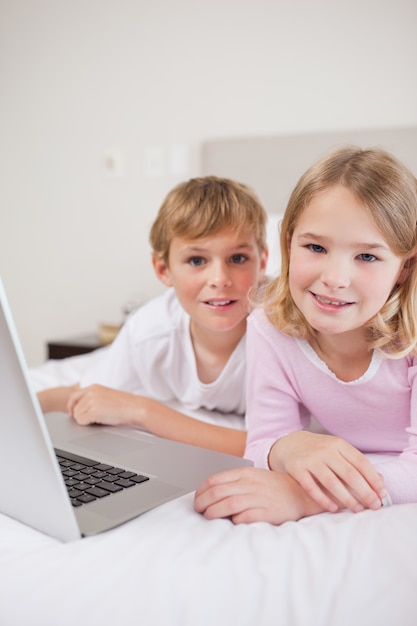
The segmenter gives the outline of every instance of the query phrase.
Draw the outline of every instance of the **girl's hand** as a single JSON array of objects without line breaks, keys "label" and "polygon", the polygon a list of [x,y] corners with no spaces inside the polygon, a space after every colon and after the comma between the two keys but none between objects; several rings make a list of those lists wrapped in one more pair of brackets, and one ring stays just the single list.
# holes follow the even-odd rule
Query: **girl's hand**
[{"label": "girl's hand", "polygon": [[344,506],[354,512],[362,511],[364,508],[377,509],[381,507],[381,501],[387,494],[382,476],[378,473],[368,459],[354,447],[342,439],[334,436],[298,431],[287,435],[280,439],[272,446],[269,457],[270,468],[287,472],[300,484],[309,496],[325,509],[334,512]]},{"label": "girl's hand", "polygon": [[71,394],[68,400],[67,410],[81,426],[95,423],[109,425],[138,425],[138,409],[139,399],[131,394],[99,385],[92,385],[87,387],[78,389]]},{"label": "girl's hand", "polygon": [[194,507],[196,511],[203,514],[207,519],[222,518],[230,518],[236,524],[263,521],[278,525],[286,521],[294,520],[323,511],[306,493],[296,481],[286,473],[260,469],[251,467],[234,469],[214,475],[205,481],[196,491],[194,499]]}]

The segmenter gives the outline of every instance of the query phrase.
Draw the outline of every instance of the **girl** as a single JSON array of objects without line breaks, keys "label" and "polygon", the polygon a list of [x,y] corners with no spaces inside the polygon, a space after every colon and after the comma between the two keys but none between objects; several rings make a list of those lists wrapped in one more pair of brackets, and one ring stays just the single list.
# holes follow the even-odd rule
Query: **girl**
[{"label": "girl", "polygon": [[[262,520],[279,523],[324,511],[376,509],[387,503],[417,502],[417,347],[417,180],[404,165],[383,150],[348,148],[337,151],[316,164],[301,177],[290,198],[281,228],[282,272],[266,289],[263,309],[256,309],[249,318],[247,341],[247,407],[248,435],[245,455],[260,469],[247,468],[217,475],[204,483],[196,493],[195,508],[209,518],[230,516],[235,522]],[[311,414],[316,418],[322,432],[307,432]]]}]

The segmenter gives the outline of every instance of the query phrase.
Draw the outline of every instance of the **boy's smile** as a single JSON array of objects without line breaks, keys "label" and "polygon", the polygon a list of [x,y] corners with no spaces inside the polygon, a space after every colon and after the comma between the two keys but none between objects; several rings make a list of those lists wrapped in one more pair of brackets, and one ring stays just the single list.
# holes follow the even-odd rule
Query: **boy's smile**
[{"label": "boy's smile", "polygon": [[234,330],[236,335],[240,337],[244,334],[248,312],[248,295],[252,287],[256,287],[263,276],[266,264],[267,252],[261,253],[254,235],[250,228],[243,228],[238,231],[226,227],[218,233],[201,239],[193,240],[174,237],[170,245],[169,266],[160,260],[154,261],[155,270],[159,278],[168,286],[173,286],[180,303],[191,318],[191,328],[193,332],[218,333]]},{"label": "boy's smile", "polygon": [[237,301],[233,300],[229,300],[231,299],[225,300],[217,301],[213,299],[213,300],[206,301],[206,304],[209,306],[225,308],[235,303]]},{"label": "boy's smile", "polygon": [[294,301],[311,326],[320,333],[331,335],[358,330],[363,337],[363,327],[382,308],[400,277],[403,260],[394,254],[376,227],[367,211],[350,190],[341,185],[336,185],[315,196],[302,213],[296,225],[290,244],[289,284]]}]

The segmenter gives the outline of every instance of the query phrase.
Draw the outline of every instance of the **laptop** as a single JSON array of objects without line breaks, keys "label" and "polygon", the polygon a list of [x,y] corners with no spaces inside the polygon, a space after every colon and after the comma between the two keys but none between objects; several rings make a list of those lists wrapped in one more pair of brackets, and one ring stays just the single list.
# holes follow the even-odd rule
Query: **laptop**
[{"label": "laptop", "polygon": [[36,395],[32,390],[28,370],[1,279],[0,281],[0,512],[64,542],[70,541],[111,529],[159,505],[196,489],[201,482],[216,472],[252,464],[244,459],[164,439],[128,427],[80,426],[67,414],[53,413],[43,415]]}]

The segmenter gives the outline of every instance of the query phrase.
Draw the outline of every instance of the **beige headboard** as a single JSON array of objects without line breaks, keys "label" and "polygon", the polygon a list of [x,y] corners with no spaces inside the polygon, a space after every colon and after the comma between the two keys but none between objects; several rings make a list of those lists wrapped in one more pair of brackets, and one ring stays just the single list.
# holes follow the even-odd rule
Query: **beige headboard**
[{"label": "beige headboard", "polygon": [[364,148],[377,146],[389,150],[404,162],[417,176],[417,127],[404,127],[373,130],[344,131],[308,134],[239,138],[208,141],[202,146],[202,171],[204,175],[216,175],[232,178],[251,186],[257,194],[268,212],[281,214],[284,210],[291,191],[301,174],[318,159],[329,151],[341,146],[356,145]]}]

